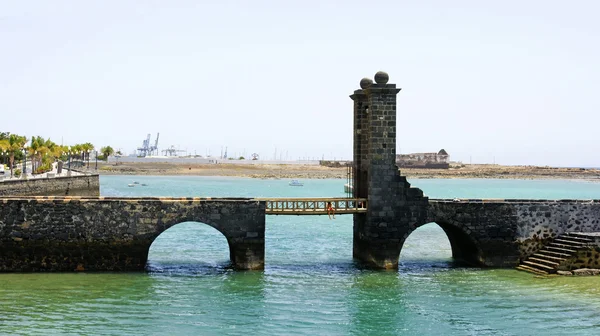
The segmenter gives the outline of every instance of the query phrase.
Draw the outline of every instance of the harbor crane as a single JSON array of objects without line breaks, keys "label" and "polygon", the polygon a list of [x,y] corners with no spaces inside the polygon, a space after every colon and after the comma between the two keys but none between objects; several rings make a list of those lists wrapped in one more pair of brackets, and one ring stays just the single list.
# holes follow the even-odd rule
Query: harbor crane
[{"label": "harbor crane", "polygon": [[143,157],[154,155],[158,155],[158,149],[159,133],[157,133],[157,136],[154,145],[150,145],[151,135],[152,134],[148,134],[146,139],[143,142],[143,143],[142,147],[137,148],[138,152],[138,156]]},{"label": "harbor crane", "polygon": [[178,156],[177,152],[185,152],[185,150],[176,149],[175,146],[171,145],[171,147],[163,150],[162,149],[163,155],[168,156]]}]

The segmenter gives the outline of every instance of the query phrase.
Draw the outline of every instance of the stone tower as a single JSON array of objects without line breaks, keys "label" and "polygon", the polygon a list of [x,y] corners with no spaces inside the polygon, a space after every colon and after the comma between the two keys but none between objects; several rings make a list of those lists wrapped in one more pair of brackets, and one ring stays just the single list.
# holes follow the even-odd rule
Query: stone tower
[{"label": "stone tower", "polygon": [[353,257],[368,267],[390,269],[397,268],[401,247],[408,234],[418,225],[423,224],[427,219],[428,200],[419,189],[412,187],[400,173],[395,161],[396,157],[396,97],[400,89],[394,84],[388,84],[389,77],[387,73],[379,71],[375,75],[375,84],[370,78],[363,78],[360,82],[361,89],[355,91],[350,97],[354,100],[353,193],[354,198],[368,198],[368,208],[366,213],[354,215]]}]

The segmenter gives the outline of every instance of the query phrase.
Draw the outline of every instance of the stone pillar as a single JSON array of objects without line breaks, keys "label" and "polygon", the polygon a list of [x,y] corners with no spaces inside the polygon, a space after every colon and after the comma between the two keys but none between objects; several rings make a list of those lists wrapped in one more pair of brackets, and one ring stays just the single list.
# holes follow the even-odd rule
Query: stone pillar
[{"label": "stone pillar", "polygon": [[[357,90],[350,97],[354,102],[354,122],[353,137],[354,141],[353,148],[353,197],[358,198],[367,198],[368,176],[368,145],[369,125],[367,116],[368,106],[367,97],[363,90]],[[366,78],[361,79],[361,86],[364,90],[373,84],[372,80]]]},{"label": "stone pillar", "polygon": [[394,84],[388,84],[389,76],[384,72],[378,72],[375,76],[375,84],[370,84],[365,80],[361,81],[362,92],[366,95],[368,109],[364,110],[365,121],[366,125],[361,127],[361,132],[367,131],[363,138],[359,136],[360,145],[355,144],[354,158],[361,155],[360,162],[365,168],[361,171],[366,171],[368,207],[366,214],[354,214],[353,256],[367,267],[389,269],[397,268],[400,251],[403,241],[417,223],[427,218],[427,199],[422,197],[422,193],[419,189],[411,188],[405,178],[400,175],[396,162],[396,96],[400,89]]},{"label": "stone pillar", "polygon": [[[369,137],[368,108],[368,103],[366,94],[361,90],[355,90],[353,95],[349,96],[354,102],[353,145],[353,198],[368,198],[368,141]],[[357,243],[356,239],[360,234],[360,229],[364,228],[366,216],[365,214],[355,214],[353,218],[354,244],[356,247]],[[373,84],[372,80],[368,78],[363,78],[360,83],[361,89],[366,89]],[[353,254],[356,254],[356,248],[353,248]]]},{"label": "stone pillar", "polygon": [[229,240],[230,255],[230,259],[235,269],[242,270],[260,270],[264,269],[264,256],[265,252],[264,241],[264,237],[260,238],[245,238],[239,241],[232,239]]}]

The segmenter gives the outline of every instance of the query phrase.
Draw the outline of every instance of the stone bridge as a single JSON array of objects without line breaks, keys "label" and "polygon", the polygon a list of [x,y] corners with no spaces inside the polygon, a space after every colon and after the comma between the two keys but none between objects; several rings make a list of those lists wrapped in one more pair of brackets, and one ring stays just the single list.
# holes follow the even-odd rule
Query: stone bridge
[{"label": "stone bridge", "polygon": [[[303,214],[299,211],[291,213],[285,209],[269,209],[267,203],[288,202],[292,199],[173,198],[54,197],[7,197],[0,200],[0,271],[139,271],[145,269],[150,245],[162,232],[179,223],[189,221],[202,222],[216,229],[224,235],[228,242],[231,262],[236,269],[260,269],[264,267],[265,218],[267,214]],[[405,225],[401,220],[380,222],[355,235],[355,239],[361,236],[369,244],[355,246],[355,255],[370,267],[381,268],[396,268],[403,243],[412,232],[425,223],[435,222],[445,231],[451,244],[453,257],[474,265],[498,267],[512,267],[538,249],[549,239],[566,231],[585,232],[600,231],[600,201],[506,200],[428,200],[427,205],[410,212],[410,225]],[[369,210],[362,206],[355,209],[355,219],[365,218]],[[331,198],[335,204],[357,204],[352,201]],[[307,207],[304,214],[313,215],[322,209]],[[376,216],[386,216],[384,209]],[[321,198],[316,203],[325,203]],[[306,198],[297,202],[308,202]]]},{"label": "stone bridge", "polygon": [[515,267],[520,261],[534,253],[549,240],[565,232],[600,232],[600,200],[431,200],[401,176],[396,163],[396,95],[400,91],[395,84],[388,84],[388,74],[379,71],[375,76],[375,83],[367,78],[360,81],[360,88],[350,95],[354,102],[353,197],[346,199],[334,199],[157,198],[63,197],[0,197],[0,271],[64,271],[81,270],[124,271],[145,269],[150,245],[158,235],[173,225],[187,221],[196,221],[208,224],[222,233],[228,241],[231,262],[237,269],[263,269],[264,263],[265,215],[326,215],[325,205],[331,202],[339,210],[338,214],[353,214],[353,257],[369,268],[397,269],[400,252],[405,241],[412,232],[426,223],[435,222],[445,231],[451,244],[453,256],[474,265],[496,267]]},{"label": "stone bridge", "polygon": [[156,237],[172,226],[185,221],[196,221],[204,223],[216,229],[226,237],[229,246],[231,263],[238,269],[263,269],[264,260],[265,202],[246,199],[154,198],[140,198],[132,199],[101,197],[92,198],[74,197],[10,197],[0,199],[0,271],[72,271],[76,270],[103,271],[139,271],[145,269],[150,246]]}]

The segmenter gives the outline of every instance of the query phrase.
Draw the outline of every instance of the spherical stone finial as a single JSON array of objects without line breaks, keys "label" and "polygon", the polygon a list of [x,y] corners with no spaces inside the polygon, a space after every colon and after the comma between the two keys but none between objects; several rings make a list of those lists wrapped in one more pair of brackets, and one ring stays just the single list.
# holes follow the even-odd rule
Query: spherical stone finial
[{"label": "spherical stone finial", "polygon": [[360,87],[363,89],[367,89],[373,85],[373,81],[369,78],[368,78],[364,77],[366,78],[361,79],[360,83]]},{"label": "spherical stone finial", "polygon": [[389,80],[389,76],[386,72],[380,71],[379,71],[375,74],[374,78],[376,83],[379,84],[387,84],[387,83]]}]

